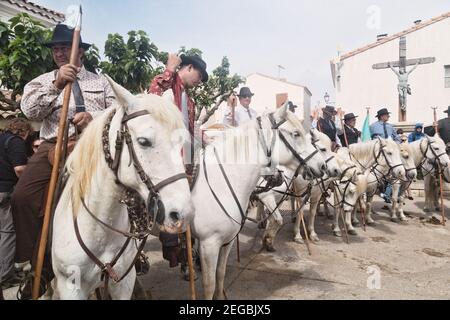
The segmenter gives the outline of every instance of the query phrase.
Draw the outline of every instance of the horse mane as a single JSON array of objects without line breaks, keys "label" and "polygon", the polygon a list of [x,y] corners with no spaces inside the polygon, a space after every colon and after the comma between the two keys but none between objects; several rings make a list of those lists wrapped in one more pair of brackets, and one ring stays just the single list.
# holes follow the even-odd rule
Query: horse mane
[{"label": "horse mane", "polygon": [[356,158],[361,163],[365,165],[366,165],[372,161],[375,161],[374,156],[373,157],[375,147],[377,140],[371,140],[371,141],[354,144],[349,145],[349,151],[352,157]]},{"label": "horse mane", "polygon": [[317,130],[314,130],[314,135],[318,140],[319,138],[320,143],[324,145],[327,149],[329,151],[331,151],[332,143],[329,137],[325,134]]},{"label": "horse mane", "polygon": [[[124,109],[120,105],[116,104],[113,108],[107,110],[93,120],[84,130],[75,148],[68,158],[65,166],[72,179],[72,191],[73,211],[75,216],[77,216],[81,203],[81,199],[90,191],[92,180],[98,168],[99,164],[105,162],[104,158],[102,138],[105,123],[108,116],[114,111],[118,112]],[[136,96],[136,108],[147,110],[152,117],[157,121],[162,123],[172,131],[185,128],[181,113],[172,103],[158,96],[154,95],[141,94]]]},{"label": "horse mane", "polygon": [[[261,148],[257,132],[259,128],[255,120],[242,123],[239,127],[225,129],[222,135],[218,135],[210,145],[215,147],[224,163],[236,163],[243,164],[252,162],[253,163],[258,160],[259,153],[250,154],[250,148]],[[292,113],[288,111],[287,113],[286,120],[298,130],[302,136],[306,137],[306,133],[299,119]],[[221,143],[223,147],[218,147]],[[270,144],[270,140],[266,143]],[[266,116],[269,113],[265,113]]]}]

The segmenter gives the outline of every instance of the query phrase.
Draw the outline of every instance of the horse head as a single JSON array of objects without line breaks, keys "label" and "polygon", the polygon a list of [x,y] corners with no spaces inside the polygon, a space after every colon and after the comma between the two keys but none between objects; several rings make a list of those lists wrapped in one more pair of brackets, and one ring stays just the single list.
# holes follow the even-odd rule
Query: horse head
[{"label": "horse head", "polygon": [[396,142],[391,139],[382,139],[378,137],[378,143],[376,149],[376,157],[377,163],[388,168],[389,170],[387,175],[392,175],[393,178],[402,179],[406,179],[406,174],[404,166],[400,155],[400,151]]},{"label": "horse head", "polygon": [[[117,99],[119,106],[111,124],[109,135],[109,144],[111,155],[117,164],[116,173],[117,180],[128,189],[135,190],[146,202],[147,209],[162,231],[170,233],[178,233],[192,217],[193,209],[190,198],[190,190],[181,153],[183,140],[188,136],[183,122],[181,114],[175,105],[156,95],[139,95],[135,96],[109,78],[108,79]],[[118,135],[122,132],[122,144],[118,146]]]},{"label": "horse head", "polygon": [[310,132],[312,144],[316,147],[316,149],[320,151],[323,157],[326,161],[327,168],[326,173],[329,177],[334,178],[339,176],[342,174],[342,170],[337,161],[335,155],[331,149],[332,143],[328,136],[315,129],[311,129]]},{"label": "horse head", "polygon": [[295,171],[299,168],[301,173],[305,179],[319,178],[323,176],[327,168],[325,160],[318,150],[312,145],[310,137],[306,133],[301,123],[293,113],[287,110],[287,103],[275,112],[263,118],[270,121],[264,121],[267,132],[274,132],[278,137],[275,142],[275,148],[276,152],[272,152],[271,157],[274,162]]},{"label": "horse head", "polygon": [[406,177],[409,181],[413,181],[417,176],[417,170],[412,153],[412,151],[408,143],[403,143],[398,145],[400,152],[400,156],[406,172]]}]

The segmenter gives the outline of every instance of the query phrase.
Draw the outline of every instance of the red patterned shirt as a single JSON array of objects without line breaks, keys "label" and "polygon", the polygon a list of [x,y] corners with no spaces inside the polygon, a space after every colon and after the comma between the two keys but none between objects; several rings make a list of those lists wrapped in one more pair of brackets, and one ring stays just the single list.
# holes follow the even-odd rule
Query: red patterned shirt
[{"label": "red patterned shirt", "polygon": [[[156,76],[153,80],[147,92],[153,94],[157,95],[162,96],[165,91],[172,89],[174,97],[174,102],[181,112],[182,110],[182,94],[184,90],[184,86],[178,74],[167,69],[166,69],[163,74]],[[190,97],[186,95],[187,96],[189,124],[189,128],[188,129],[192,136],[194,134],[195,112],[196,108],[194,102]]]}]

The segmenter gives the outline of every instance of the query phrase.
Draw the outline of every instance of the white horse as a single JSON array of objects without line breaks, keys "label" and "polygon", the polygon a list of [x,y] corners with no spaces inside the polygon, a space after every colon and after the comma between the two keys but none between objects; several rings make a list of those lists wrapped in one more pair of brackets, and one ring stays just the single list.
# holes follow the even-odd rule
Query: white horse
[{"label": "white horse", "polygon": [[216,298],[221,299],[225,298],[224,283],[227,261],[232,246],[244,223],[250,195],[255,189],[260,176],[268,166],[282,165],[294,171],[302,164],[302,174],[321,177],[326,169],[326,165],[323,158],[312,145],[299,120],[284,106],[274,113],[260,118],[260,122],[254,120],[247,123],[238,128],[225,131],[226,137],[219,137],[203,151],[203,160],[200,167],[197,182],[192,192],[192,199],[196,211],[191,226],[195,238],[199,239],[204,294],[206,299]]},{"label": "white horse", "polygon": [[[312,179],[306,179],[301,176],[296,177],[295,181],[291,181],[296,173],[285,168],[280,168],[284,173],[284,184],[266,192],[257,195],[259,200],[258,207],[258,219],[264,217],[263,211],[265,206],[271,215],[267,220],[266,229],[263,236],[263,245],[266,250],[270,252],[275,252],[274,244],[275,238],[283,223],[283,219],[279,210],[282,201],[286,198],[285,193],[292,190],[289,190],[292,185],[295,185],[298,195],[305,193]],[[316,149],[320,151],[322,155],[326,160],[327,166],[326,175],[322,179],[328,188],[328,181],[341,175],[342,169],[339,163],[331,149],[331,140],[324,134],[314,129],[310,131],[311,140]],[[311,194],[321,193],[318,181],[312,189]],[[294,234],[296,237],[298,232],[294,228]],[[298,216],[296,221],[300,221]]]},{"label": "white horse", "polygon": [[438,136],[431,137],[426,135],[425,138],[414,142],[410,144],[416,166],[421,167],[424,176],[425,198],[425,202],[424,211],[428,212],[435,210],[440,211],[440,205],[438,199],[438,190],[435,186],[440,182],[435,180],[435,166],[439,163],[445,181],[450,182],[450,160],[448,155],[446,152],[446,147],[444,141]]},{"label": "white horse", "polygon": [[[323,195],[323,189],[328,189],[331,184],[334,184],[334,204],[335,212],[334,217],[333,232],[336,236],[340,236],[341,232],[339,226],[339,218],[343,211],[346,218],[351,216],[344,213],[351,213],[355,207],[360,196],[365,190],[367,186],[365,177],[361,173],[360,169],[347,157],[342,156],[347,148],[342,148],[341,152],[336,154],[336,158],[342,170],[342,175],[335,179],[330,179],[325,186],[315,185],[312,190],[310,202],[310,209],[308,221],[308,230],[311,240],[315,242],[321,241],[315,231],[315,219],[320,202]],[[295,240],[299,242],[301,239],[299,225],[300,221],[296,221],[296,226],[293,228],[296,233]],[[355,234],[353,230],[349,230],[349,234]]]},{"label": "white horse", "polygon": [[[172,138],[175,132],[182,135],[186,133],[181,115],[176,107],[162,98],[152,95],[142,95],[134,96],[125,89],[109,80],[116,95],[118,104],[95,119],[84,131],[80,140],[68,159],[66,167],[70,175],[55,212],[53,227],[52,250],[52,261],[56,284],[54,298],[69,299],[87,299],[91,293],[102,285],[102,276],[108,276],[116,280],[126,276],[119,282],[109,281],[109,293],[113,299],[130,299],[134,287],[136,276],[134,261],[140,241],[131,240],[128,245],[124,245],[127,239],[113,228],[123,232],[130,232],[130,223],[127,207],[119,202],[127,189],[135,191],[145,202],[145,206],[163,231],[177,234],[192,217],[193,213],[188,182],[184,173],[184,167],[181,156],[181,143]],[[129,129],[118,152],[116,149],[116,139],[119,131]],[[75,231],[75,224],[78,228],[81,240],[88,250],[83,249]],[[121,249],[123,252],[114,265],[110,265],[117,257]],[[87,250],[91,252],[98,261],[94,262]],[[100,267],[99,263],[104,265],[103,271]],[[112,159],[120,161],[112,163]],[[117,168],[116,172],[111,168]]]},{"label": "white horse", "polygon": [[403,143],[398,145],[400,150],[400,154],[406,173],[406,181],[400,180],[392,184],[392,196],[391,219],[392,221],[397,222],[397,217],[402,221],[406,221],[408,220],[404,214],[403,205],[405,199],[405,195],[407,190],[412,182],[417,176],[417,166],[415,163],[413,155],[413,151],[411,147],[408,143]]},{"label": "white horse", "polygon": [[[373,197],[376,192],[379,183],[386,177],[393,179],[405,179],[406,172],[401,159],[399,149],[396,143],[390,139],[384,140],[380,138],[367,142],[354,144],[350,145],[348,153],[344,148],[337,151],[342,157],[349,156],[349,160],[353,162],[364,173],[362,179],[366,179],[367,183],[365,192],[367,197],[366,201],[365,220],[368,225],[372,225],[375,223],[371,216],[372,212],[372,201]],[[352,212],[345,212],[345,218],[347,230],[351,234],[356,234],[353,224],[358,222],[355,216],[356,208]],[[341,235],[335,233],[336,237]]]}]

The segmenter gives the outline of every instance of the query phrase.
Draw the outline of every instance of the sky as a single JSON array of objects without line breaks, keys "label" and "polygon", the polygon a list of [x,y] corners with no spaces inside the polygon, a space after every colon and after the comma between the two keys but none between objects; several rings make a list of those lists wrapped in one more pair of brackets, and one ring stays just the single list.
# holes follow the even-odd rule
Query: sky
[{"label": "sky", "polygon": [[[323,102],[324,92],[329,92],[333,101],[334,93],[329,61],[336,57],[338,49],[344,53],[376,41],[377,34],[392,34],[411,27],[416,20],[424,21],[450,11],[450,1],[445,0],[263,0],[72,0],[31,0],[36,3],[64,13],[69,5],[78,4],[83,5],[83,41],[96,44],[103,53],[103,47],[109,33],[118,33],[125,37],[129,30],[144,30],[161,51],[176,52],[181,46],[200,48],[203,52],[203,57],[211,71],[220,64],[223,56],[227,56],[231,64],[231,72],[244,76],[257,72],[276,77],[280,77],[308,87],[313,95],[311,104],[316,105],[319,100]],[[279,64],[285,69],[278,69]]]}]

